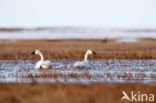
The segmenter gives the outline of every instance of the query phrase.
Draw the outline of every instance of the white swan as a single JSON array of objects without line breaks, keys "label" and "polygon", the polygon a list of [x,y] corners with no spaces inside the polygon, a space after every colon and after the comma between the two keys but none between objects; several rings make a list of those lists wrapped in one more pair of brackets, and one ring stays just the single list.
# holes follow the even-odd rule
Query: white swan
[{"label": "white swan", "polygon": [[47,60],[45,62],[43,55],[39,50],[36,50],[31,53],[33,56],[35,54],[40,55],[41,59],[41,60],[36,63],[35,68],[36,69],[50,69],[52,67],[51,62]]},{"label": "white swan", "polygon": [[90,67],[91,69],[91,67],[87,59],[88,59],[88,55],[91,54],[97,54],[95,52],[91,50],[87,50],[87,51],[84,57],[84,61],[77,61],[77,62],[73,64],[74,68],[80,68],[78,69],[83,68],[89,69]]}]

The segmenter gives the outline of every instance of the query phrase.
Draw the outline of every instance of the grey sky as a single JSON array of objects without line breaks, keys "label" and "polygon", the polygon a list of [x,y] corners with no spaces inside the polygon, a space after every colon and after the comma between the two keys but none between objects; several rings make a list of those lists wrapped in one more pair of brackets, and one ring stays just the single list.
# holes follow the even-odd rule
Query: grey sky
[{"label": "grey sky", "polygon": [[155,28],[156,26],[156,0],[0,0],[0,27],[42,27],[46,26],[53,27],[61,27],[65,26],[76,27],[90,27],[111,28]]}]

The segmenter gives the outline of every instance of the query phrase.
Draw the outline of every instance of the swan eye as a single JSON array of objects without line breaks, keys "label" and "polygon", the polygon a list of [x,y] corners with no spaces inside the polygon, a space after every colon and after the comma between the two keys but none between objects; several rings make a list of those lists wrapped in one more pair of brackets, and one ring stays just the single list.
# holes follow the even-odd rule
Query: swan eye
[{"label": "swan eye", "polygon": [[35,52],[34,50],[31,54],[31,55],[35,54]]},{"label": "swan eye", "polygon": [[96,55],[96,52],[92,51],[93,54]]}]

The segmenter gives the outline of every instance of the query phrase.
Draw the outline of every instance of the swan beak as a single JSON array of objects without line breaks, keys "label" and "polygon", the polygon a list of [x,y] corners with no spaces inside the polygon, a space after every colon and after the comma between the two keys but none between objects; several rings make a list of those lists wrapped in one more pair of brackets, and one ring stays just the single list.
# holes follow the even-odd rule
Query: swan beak
[{"label": "swan beak", "polygon": [[35,51],[34,51],[30,54],[33,55],[35,54]]},{"label": "swan beak", "polygon": [[93,54],[96,55],[96,52],[93,51]]}]

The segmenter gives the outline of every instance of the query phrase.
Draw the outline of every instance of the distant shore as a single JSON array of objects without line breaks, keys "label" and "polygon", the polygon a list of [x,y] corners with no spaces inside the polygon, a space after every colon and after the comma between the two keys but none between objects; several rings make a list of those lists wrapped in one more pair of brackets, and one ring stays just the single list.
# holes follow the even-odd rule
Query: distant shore
[{"label": "distant shore", "polygon": [[50,40],[57,39],[120,39],[127,41],[135,41],[136,39],[147,38],[155,38],[156,40],[156,29],[154,28],[141,28],[143,29],[135,28],[137,29],[131,28],[127,29],[121,28],[112,28],[108,29],[104,28],[98,28],[74,27],[54,27],[48,28],[44,27],[46,28],[0,28],[0,39],[12,40],[27,39],[37,39],[35,40],[42,39],[52,39]]}]

